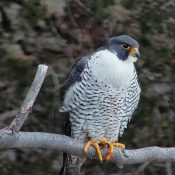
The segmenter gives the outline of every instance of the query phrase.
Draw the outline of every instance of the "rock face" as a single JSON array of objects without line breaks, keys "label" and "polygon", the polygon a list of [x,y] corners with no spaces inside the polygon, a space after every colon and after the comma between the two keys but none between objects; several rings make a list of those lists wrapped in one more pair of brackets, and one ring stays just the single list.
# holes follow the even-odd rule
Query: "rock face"
[{"label": "rock face", "polygon": [[[142,94],[139,106],[124,136],[121,140],[130,148],[142,147],[154,145],[161,146],[171,146],[175,145],[175,138],[174,134],[175,126],[175,62],[175,17],[173,16],[175,9],[175,4],[172,0],[164,1],[160,0],[154,1],[142,0],[144,1],[134,0],[117,1],[111,0],[93,0],[83,1],[75,0],[71,1],[61,0],[26,0],[6,1],[1,0],[0,3],[0,97],[0,112],[2,115],[7,113],[11,114],[19,108],[33,79],[38,63],[44,63],[51,66],[49,72],[28,122],[23,129],[29,131],[61,132],[63,125],[63,117],[58,113],[57,108],[61,104],[61,100],[66,89],[67,76],[74,58],[78,58],[89,53],[99,47],[105,39],[111,36],[122,34],[129,34],[140,42],[141,58],[136,65],[138,71],[140,84],[142,88]],[[11,150],[10,152],[6,151],[0,158],[0,173],[4,175],[9,175],[13,172],[16,174],[38,174],[46,175],[51,174],[58,174],[57,164],[61,165],[62,160],[60,155],[50,151],[38,151],[34,152],[21,150]],[[116,174],[116,166],[109,164],[99,165],[90,161],[84,168],[82,174]],[[153,163],[144,170],[143,174],[165,175],[164,163],[157,164]],[[124,174],[134,174],[136,170],[134,166],[124,167]],[[2,119],[0,123],[1,128],[8,125],[12,116],[9,116]],[[172,174],[175,174],[175,169],[172,167]]]},{"label": "rock face", "polygon": [[56,16],[64,16],[65,14],[65,13],[64,9],[66,5],[66,1],[64,0],[42,0],[41,3],[45,6],[46,6],[48,14],[52,14],[54,13],[58,15]]}]

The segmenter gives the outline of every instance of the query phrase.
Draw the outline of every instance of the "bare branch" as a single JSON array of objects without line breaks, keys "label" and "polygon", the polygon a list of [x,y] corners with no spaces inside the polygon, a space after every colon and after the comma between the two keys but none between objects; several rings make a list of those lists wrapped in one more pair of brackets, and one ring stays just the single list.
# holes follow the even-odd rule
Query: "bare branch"
[{"label": "bare branch", "polygon": [[21,128],[28,116],[32,109],[33,105],[34,102],[38,94],[45,77],[47,72],[48,66],[44,65],[40,65],[39,64],[38,69],[33,82],[25,99],[18,113],[12,123],[8,129],[8,130],[13,132],[18,132]]},{"label": "bare branch", "polygon": [[[18,148],[39,149],[52,149],[61,151],[69,153],[74,155],[86,157],[97,158],[95,150],[91,147],[89,150],[87,155],[83,152],[83,148],[84,144],[83,143],[79,143],[75,140],[69,137],[63,135],[46,133],[34,132],[20,132],[12,135],[7,133],[2,130],[0,132],[0,148]],[[175,147],[170,148],[150,147],[146,147],[148,148],[143,148],[131,150],[125,150],[124,153],[120,149],[116,149],[111,159],[111,161],[119,164],[135,164],[144,162],[149,161],[175,161]],[[105,147],[102,151],[103,156],[107,153],[107,149]]]},{"label": "bare branch", "polygon": [[172,168],[172,163],[169,161],[168,160],[165,164],[166,170],[166,175],[173,175]]},{"label": "bare branch", "polygon": [[143,172],[145,169],[146,168],[152,163],[149,161],[147,161],[142,164],[140,166],[134,173],[136,175],[142,174],[140,173]]},{"label": "bare branch", "polygon": [[[86,155],[83,151],[84,144],[78,142],[72,138],[63,135],[46,133],[34,132],[18,132],[27,118],[30,112],[34,102],[38,94],[45,77],[48,67],[44,65],[39,65],[35,78],[29,91],[21,107],[19,112],[14,120],[8,129],[4,129],[0,130],[0,149],[15,148],[41,149],[53,149],[65,152],[69,154],[76,155],[82,157],[86,157],[97,158],[95,150],[91,147]],[[143,148],[132,150],[126,150],[122,151],[121,149],[116,149],[110,161],[120,164],[134,164],[146,162],[140,167],[139,171],[142,171],[149,163],[147,162],[156,161],[163,161],[167,162],[171,161],[175,161],[175,147],[170,148],[151,147]],[[167,174],[171,174],[171,164],[167,164]],[[107,150],[108,152],[107,148],[102,149],[102,154],[106,156]],[[13,132],[6,132],[11,131]]]},{"label": "bare branch", "polygon": [[73,0],[73,2],[75,2],[79,7],[88,12],[92,12],[91,13],[93,12],[88,8],[79,0]]}]

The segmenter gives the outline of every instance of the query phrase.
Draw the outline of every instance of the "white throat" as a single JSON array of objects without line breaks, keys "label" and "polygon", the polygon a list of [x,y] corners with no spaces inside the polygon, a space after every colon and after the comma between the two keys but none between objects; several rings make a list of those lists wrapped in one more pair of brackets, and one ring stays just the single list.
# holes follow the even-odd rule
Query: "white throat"
[{"label": "white throat", "polygon": [[123,61],[118,58],[115,54],[106,49],[107,50],[101,50],[94,54],[91,58],[88,64],[92,72],[92,74],[96,80],[105,83],[106,85],[110,85],[114,87],[115,88],[124,88],[128,86],[130,82],[130,81],[133,77],[133,75],[135,68],[133,62],[129,61]]}]

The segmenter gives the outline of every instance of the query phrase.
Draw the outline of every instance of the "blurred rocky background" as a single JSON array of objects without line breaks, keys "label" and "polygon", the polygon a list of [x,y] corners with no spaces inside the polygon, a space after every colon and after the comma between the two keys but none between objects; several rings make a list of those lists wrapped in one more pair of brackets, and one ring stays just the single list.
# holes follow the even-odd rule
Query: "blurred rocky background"
[{"label": "blurred rocky background", "polygon": [[[120,141],[126,144],[127,149],[132,149],[150,146],[155,146],[169,147],[175,145],[175,34],[175,4],[173,0],[80,0],[0,0],[0,128],[7,127],[17,112],[33,80],[38,64],[42,63],[49,65],[49,71],[33,109],[32,113],[22,129],[24,131],[35,131],[57,133],[62,133],[63,129],[64,117],[58,113],[58,108],[61,104],[66,87],[68,73],[72,64],[77,58],[87,54],[100,46],[106,38],[121,34],[127,34],[138,40],[140,44],[141,58],[136,65],[142,90],[141,99],[138,109]],[[48,150],[42,150],[6,149],[0,151],[0,175],[57,175],[62,164],[62,153]],[[167,162],[161,163],[153,162],[149,162],[139,165],[128,165],[120,169],[114,164],[110,163],[99,163],[98,161],[90,160],[85,163],[82,169],[82,175],[117,175],[121,174],[126,175],[171,175],[175,174],[175,163]]]}]

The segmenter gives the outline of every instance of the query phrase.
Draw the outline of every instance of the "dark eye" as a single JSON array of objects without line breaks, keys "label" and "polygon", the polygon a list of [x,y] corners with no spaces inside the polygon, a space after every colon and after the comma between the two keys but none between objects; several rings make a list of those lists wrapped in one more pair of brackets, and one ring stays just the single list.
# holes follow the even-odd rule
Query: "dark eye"
[{"label": "dark eye", "polygon": [[127,50],[129,51],[131,47],[130,45],[126,44],[122,44],[122,47]]}]

